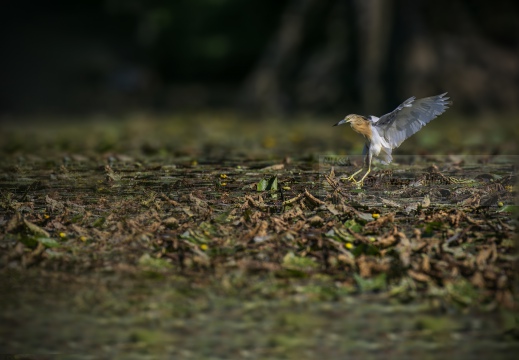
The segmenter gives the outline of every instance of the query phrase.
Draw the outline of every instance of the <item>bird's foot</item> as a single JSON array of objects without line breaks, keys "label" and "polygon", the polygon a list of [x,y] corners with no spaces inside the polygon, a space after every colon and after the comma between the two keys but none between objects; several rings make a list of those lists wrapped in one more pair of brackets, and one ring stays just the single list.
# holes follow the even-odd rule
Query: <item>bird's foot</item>
[{"label": "bird's foot", "polygon": [[348,181],[352,182],[357,183],[357,181],[354,177],[353,175],[348,177],[342,178],[341,177],[341,181]]},{"label": "bird's foot", "polygon": [[354,180],[352,181],[354,185],[355,185],[357,189],[361,189],[363,186],[363,179],[359,180],[352,179]]},{"label": "bird's foot", "polygon": [[349,177],[339,179],[344,182],[348,181],[353,183],[359,189],[363,186],[363,182],[361,179],[360,181],[356,180],[353,176],[349,176]]},{"label": "bird's foot", "polygon": [[358,184],[358,182],[354,177],[362,171],[362,167],[361,169],[357,171],[348,177],[344,178],[341,178],[342,181],[348,181],[352,182],[356,184]]},{"label": "bird's foot", "polygon": [[360,180],[356,180],[355,177],[355,175],[359,174],[363,170],[362,168],[350,176],[345,178],[341,178],[342,181],[349,181],[354,183],[358,189],[362,188],[364,180],[367,176],[370,173],[371,169],[369,166],[368,169],[366,173],[364,174]]}]

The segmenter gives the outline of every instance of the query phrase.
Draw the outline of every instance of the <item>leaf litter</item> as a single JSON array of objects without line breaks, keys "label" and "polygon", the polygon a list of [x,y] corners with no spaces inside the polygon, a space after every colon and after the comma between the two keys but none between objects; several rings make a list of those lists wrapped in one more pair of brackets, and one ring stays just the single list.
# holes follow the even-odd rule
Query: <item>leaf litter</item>
[{"label": "leaf litter", "polygon": [[[486,162],[484,168],[456,165],[456,171],[447,170],[453,165],[447,161],[440,167],[414,165],[399,173],[392,170],[373,171],[360,191],[341,179],[337,170],[323,168],[310,159],[295,159],[271,166],[263,159],[234,158],[218,164],[203,160],[178,160],[174,164],[161,158],[116,155],[107,157],[95,155],[62,158],[50,156],[23,161],[11,156],[4,157],[1,163],[3,175],[0,181],[0,229],[2,236],[0,267],[5,271],[29,271],[85,274],[102,273],[160,278],[180,275],[203,287],[212,282],[229,284],[229,274],[270,277],[279,285],[261,291],[269,296],[286,296],[302,286],[317,298],[339,297],[343,294],[377,294],[400,302],[425,301],[437,307],[476,307],[480,309],[518,309],[515,290],[517,255],[515,239],[517,232],[517,179],[515,163]],[[319,291],[309,290],[322,283]]]},{"label": "leaf litter", "polygon": [[[227,267],[231,259],[240,262],[242,268],[261,261],[264,269],[297,269],[299,275],[325,274],[345,286],[357,286],[358,291],[388,291],[405,280],[412,284],[413,296],[431,298],[439,294],[452,299],[447,290],[459,281],[479,289],[477,303],[514,308],[513,291],[515,252],[513,241],[517,228],[514,175],[501,177],[490,184],[474,170],[465,175],[467,180],[453,182],[452,176],[444,175],[434,166],[404,186],[401,181],[385,180],[384,186],[376,174],[367,178],[366,187],[360,192],[334,175],[305,169],[305,164],[296,161],[275,169],[277,176],[248,176],[236,170],[237,166],[254,167],[253,163],[239,162],[215,169],[212,165],[198,165],[194,167],[169,166],[166,174],[161,166],[153,163],[125,161],[106,165],[101,172],[98,166],[84,160],[58,166],[68,177],[49,180],[44,163],[31,165],[30,169],[17,168],[17,172],[9,171],[13,165],[4,165],[10,181],[2,181],[2,232],[5,239],[1,265],[13,269],[27,264],[58,270],[70,268],[70,256],[54,256],[58,253],[75,254],[73,267],[80,272],[113,268],[116,261],[137,269],[152,259],[163,259],[151,267],[171,273],[182,272],[194,275]],[[19,254],[19,243],[33,249],[39,244],[53,249],[52,257],[47,251]],[[360,285],[360,279],[384,282],[384,287]],[[219,186],[221,178],[228,182],[228,187]],[[253,188],[232,185],[252,183]],[[280,184],[290,184],[289,190],[284,190]],[[29,185],[46,182],[45,186]],[[29,263],[22,257],[32,257]]]}]

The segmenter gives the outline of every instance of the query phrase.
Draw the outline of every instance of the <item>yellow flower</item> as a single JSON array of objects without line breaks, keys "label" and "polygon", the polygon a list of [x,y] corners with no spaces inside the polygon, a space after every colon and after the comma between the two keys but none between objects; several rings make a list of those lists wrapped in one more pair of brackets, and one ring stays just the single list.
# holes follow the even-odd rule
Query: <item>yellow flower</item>
[{"label": "yellow flower", "polygon": [[84,242],[88,239],[87,238],[86,236],[82,236],[78,239]]},{"label": "yellow flower", "polygon": [[226,182],[223,182],[219,185],[224,186],[228,185],[227,184]]},{"label": "yellow flower", "polygon": [[373,213],[375,214],[372,214],[373,219],[378,219],[380,216],[381,215],[377,213]]},{"label": "yellow flower", "polygon": [[349,243],[345,243],[345,247],[348,249],[352,249],[354,247],[352,243],[348,242]]},{"label": "yellow flower", "polygon": [[67,236],[67,234],[63,232],[60,232],[59,235],[60,238],[66,238]]},{"label": "yellow flower", "polygon": [[208,245],[204,244],[201,244],[200,247],[201,250],[204,251],[208,250]]},{"label": "yellow flower", "polygon": [[43,217],[46,219],[49,219],[50,217],[50,215],[46,214],[45,213]]},{"label": "yellow flower", "polygon": [[501,207],[505,206],[504,205],[503,202],[498,202],[498,206]]},{"label": "yellow flower", "polygon": [[226,174],[220,174],[220,178],[225,179],[228,177]]}]

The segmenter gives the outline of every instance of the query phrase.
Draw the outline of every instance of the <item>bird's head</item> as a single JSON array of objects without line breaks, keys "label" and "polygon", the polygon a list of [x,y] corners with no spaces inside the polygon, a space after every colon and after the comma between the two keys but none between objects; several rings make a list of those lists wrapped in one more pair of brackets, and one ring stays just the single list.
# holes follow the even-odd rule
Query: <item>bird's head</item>
[{"label": "bird's head", "polygon": [[368,119],[362,116],[354,114],[348,115],[342,120],[333,126],[343,125],[341,124],[349,123],[352,128],[355,132],[359,133],[364,136],[371,141],[372,133],[370,122]]},{"label": "bird's head", "polygon": [[334,125],[332,126],[336,126],[348,123],[350,124],[352,128],[356,128],[364,125],[368,120],[363,117],[359,115],[354,114],[350,114],[345,117],[345,118]]}]

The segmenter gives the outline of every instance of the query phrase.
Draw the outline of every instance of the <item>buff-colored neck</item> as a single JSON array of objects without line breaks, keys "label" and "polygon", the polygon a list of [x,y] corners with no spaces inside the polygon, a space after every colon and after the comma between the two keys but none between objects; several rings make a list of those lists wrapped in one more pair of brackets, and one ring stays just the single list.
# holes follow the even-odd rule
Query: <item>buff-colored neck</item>
[{"label": "buff-colored neck", "polygon": [[358,115],[349,115],[348,118],[350,124],[353,130],[369,139],[371,139],[372,135],[372,131],[369,120],[367,120],[364,118]]}]

